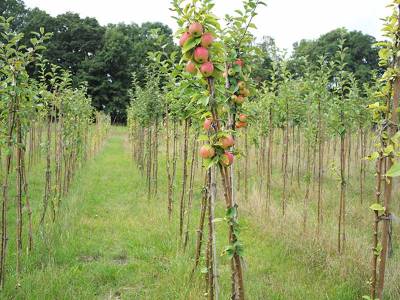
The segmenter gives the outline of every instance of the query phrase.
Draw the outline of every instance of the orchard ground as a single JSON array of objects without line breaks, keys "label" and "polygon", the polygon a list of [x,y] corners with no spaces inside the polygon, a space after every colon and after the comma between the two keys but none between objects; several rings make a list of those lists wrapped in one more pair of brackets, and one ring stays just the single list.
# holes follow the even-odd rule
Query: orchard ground
[{"label": "orchard ground", "polygon": [[[20,287],[15,289],[15,277],[9,276],[2,296],[6,299],[204,299],[201,266],[194,277],[190,278],[193,261],[194,246],[201,190],[201,184],[197,184],[194,211],[192,219],[189,247],[184,254],[177,239],[178,219],[168,222],[164,157],[160,164],[160,189],[156,198],[147,200],[144,178],[131,161],[127,138],[127,129],[120,127],[114,127],[101,152],[81,169],[75,179],[69,196],[63,200],[63,214],[55,226],[47,226],[36,234],[36,249],[25,266]],[[250,209],[241,212],[242,238],[245,248],[245,285],[248,299],[360,299],[368,290],[363,272],[358,272],[356,258],[351,267],[355,272],[341,274],[340,268],[329,268],[326,263],[320,263],[322,250],[315,248],[311,254],[300,240],[297,244],[289,241],[278,231],[269,230],[268,225],[249,215]],[[229,259],[222,255],[219,259],[221,299],[228,299],[230,291]],[[34,211],[40,211],[41,191],[33,189]],[[41,166],[37,166],[35,181],[30,186],[42,186]],[[217,227],[219,237],[227,236],[224,224],[220,222]],[[216,217],[223,217],[224,213],[222,200],[220,196]],[[220,237],[217,250],[221,252],[225,245]],[[40,216],[35,215],[35,223]]]}]

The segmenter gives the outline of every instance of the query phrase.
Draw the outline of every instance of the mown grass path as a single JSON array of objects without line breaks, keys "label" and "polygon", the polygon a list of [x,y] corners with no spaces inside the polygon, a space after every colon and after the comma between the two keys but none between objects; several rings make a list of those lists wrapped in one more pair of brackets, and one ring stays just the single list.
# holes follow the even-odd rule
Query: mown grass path
[{"label": "mown grass path", "polygon": [[[187,276],[191,269],[194,239],[190,240],[191,246],[185,254],[179,250],[177,239],[177,222],[169,223],[166,214],[165,191],[161,190],[158,199],[147,200],[145,180],[133,164],[126,146],[126,131],[121,128],[114,128],[111,136],[98,156],[83,168],[76,179],[71,193],[64,202],[64,214],[55,229],[51,230],[40,243],[44,245],[37,249],[28,267],[23,276],[22,287],[17,290],[9,283],[4,293],[5,298],[28,299],[205,299],[202,295],[202,278],[200,272],[191,282]],[[295,250],[291,250],[285,246],[284,241],[275,240],[266,236],[244,216],[242,237],[246,248],[246,286],[248,299],[356,299],[358,291],[353,290],[350,283],[342,282],[338,278],[319,268],[315,268],[297,258]],[[229,289],[229,264],[227,258],[221,257],[219,267],[221,274],[221,299],[228,299]],[[223,248],[226,234],[224,230],[225,224],[221,222],[218,226],[219,249]],[[159,186],[166,186],[162,178]],[[223,215],[223,210],[219,209],[219,217]],[[197,212],[193,219],[197,224]]]}]

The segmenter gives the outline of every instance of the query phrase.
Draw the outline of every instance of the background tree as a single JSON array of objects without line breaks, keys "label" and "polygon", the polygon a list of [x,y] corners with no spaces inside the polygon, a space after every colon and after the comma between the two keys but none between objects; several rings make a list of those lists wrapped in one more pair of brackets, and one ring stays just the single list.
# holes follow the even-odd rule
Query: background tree
[{"label": "background tree", "polygon": [[[363,83],[371,79],[371,71],[378,69],[378,48],[374,46],[376,39],[372,36],[363,33],[359,31],[349,31],[344,28],[338,28],[327,33],[314,40],[306,40],[304,39],[294,44],[294,48],[292,58],[294,62],[299,58],[304,57],[308,57],[311,62],[316,62],[320,56],[325,55],[330,61],[334,56],[341,38],[345,39],[344,47],[348,48],[348,55],[346,61],[347,69],[355,74],[356,79]],[[296,64],[293,62],[291,67],[296,71]]]}]

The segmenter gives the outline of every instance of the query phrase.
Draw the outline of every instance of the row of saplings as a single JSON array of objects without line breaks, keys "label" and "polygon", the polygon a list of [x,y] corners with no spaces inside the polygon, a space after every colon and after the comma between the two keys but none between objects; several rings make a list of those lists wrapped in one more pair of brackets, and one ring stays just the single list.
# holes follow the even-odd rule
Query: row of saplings
[{"label": "row of saplings", "polygon": [[[189,26],[187,31],[182,35],[179,41],[179,45],[183,48],[190,38],[200,39],[197,44],[199,45],[193,51],[188,53],[189,57],[189,61],[186,65],[185,70],[191,74],[196,75],[198,71],[206,78],[211,76],[214,72],[214,64],[210,61],[209,48],[212,45],[214,38],[212,34],[208,32],[204,32],[202,24],[195,22]],[[226,166],[230,166],[234,160],[234,155],[230,150],[235,144],[233,136],[225,132],[221,132],[217,135],[221,137],[212,145],[208,144],[201,146],[199,153],[203,159],[212,159],[218,156],[220,163]],[[238,81],[238,91],[231,96],[232,103],[237,106],[243,104],[246,98],[250,96],[250,91],[248,90],[244,81]],[[239,129],[247,126],[247,122],[248,116],[242,112],[238,117],[235,127]],[[212,127],[214,122],[213,122],[212,118],[207,118],[204,122],[203,126],[206,131],[209,131]],[[225,78],[236,75],[234,68],[229,68],[223,75]],[[241,68],[244,66],[244,61],[239,58],[233,63]]]}]

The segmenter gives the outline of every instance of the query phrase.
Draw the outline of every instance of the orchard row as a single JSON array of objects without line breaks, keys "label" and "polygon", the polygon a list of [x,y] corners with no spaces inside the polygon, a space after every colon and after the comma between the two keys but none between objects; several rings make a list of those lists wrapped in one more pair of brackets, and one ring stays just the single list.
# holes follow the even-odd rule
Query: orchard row
[{"label": "orchard row", "polygon": [[[2,187],[0,270],[0,282],[3,289],[8,272],[17,288],[21,285],[24,267],[23,262],[28,262],[30,253],[35,250],[35,238],[40,231],[45,236],[48,229],[62,213],[62,200],[67,193],[78,168],[98,151],[107,133],[110,123],[109,117],[94,111],[84,85],[78,88],[72,87],[72,76],[69,72],[49,63],[41,57],[41,53],[45,48],[42,44],[52,36],[41,29],[39,33],[33,33],[30,45],[21,45],[23,35],[15,32],[10,27],[10,21],[0,17],[0,97],[0,179]],[[36,176],[43,176],[44,186],[34,186],[34,190],[42,188],[42,198],[32,198],[29,186],[30,181]],[[38,79],[29,75],[32,70],[38,70]],[[15,239],[9,236],[15,231]]]}]

